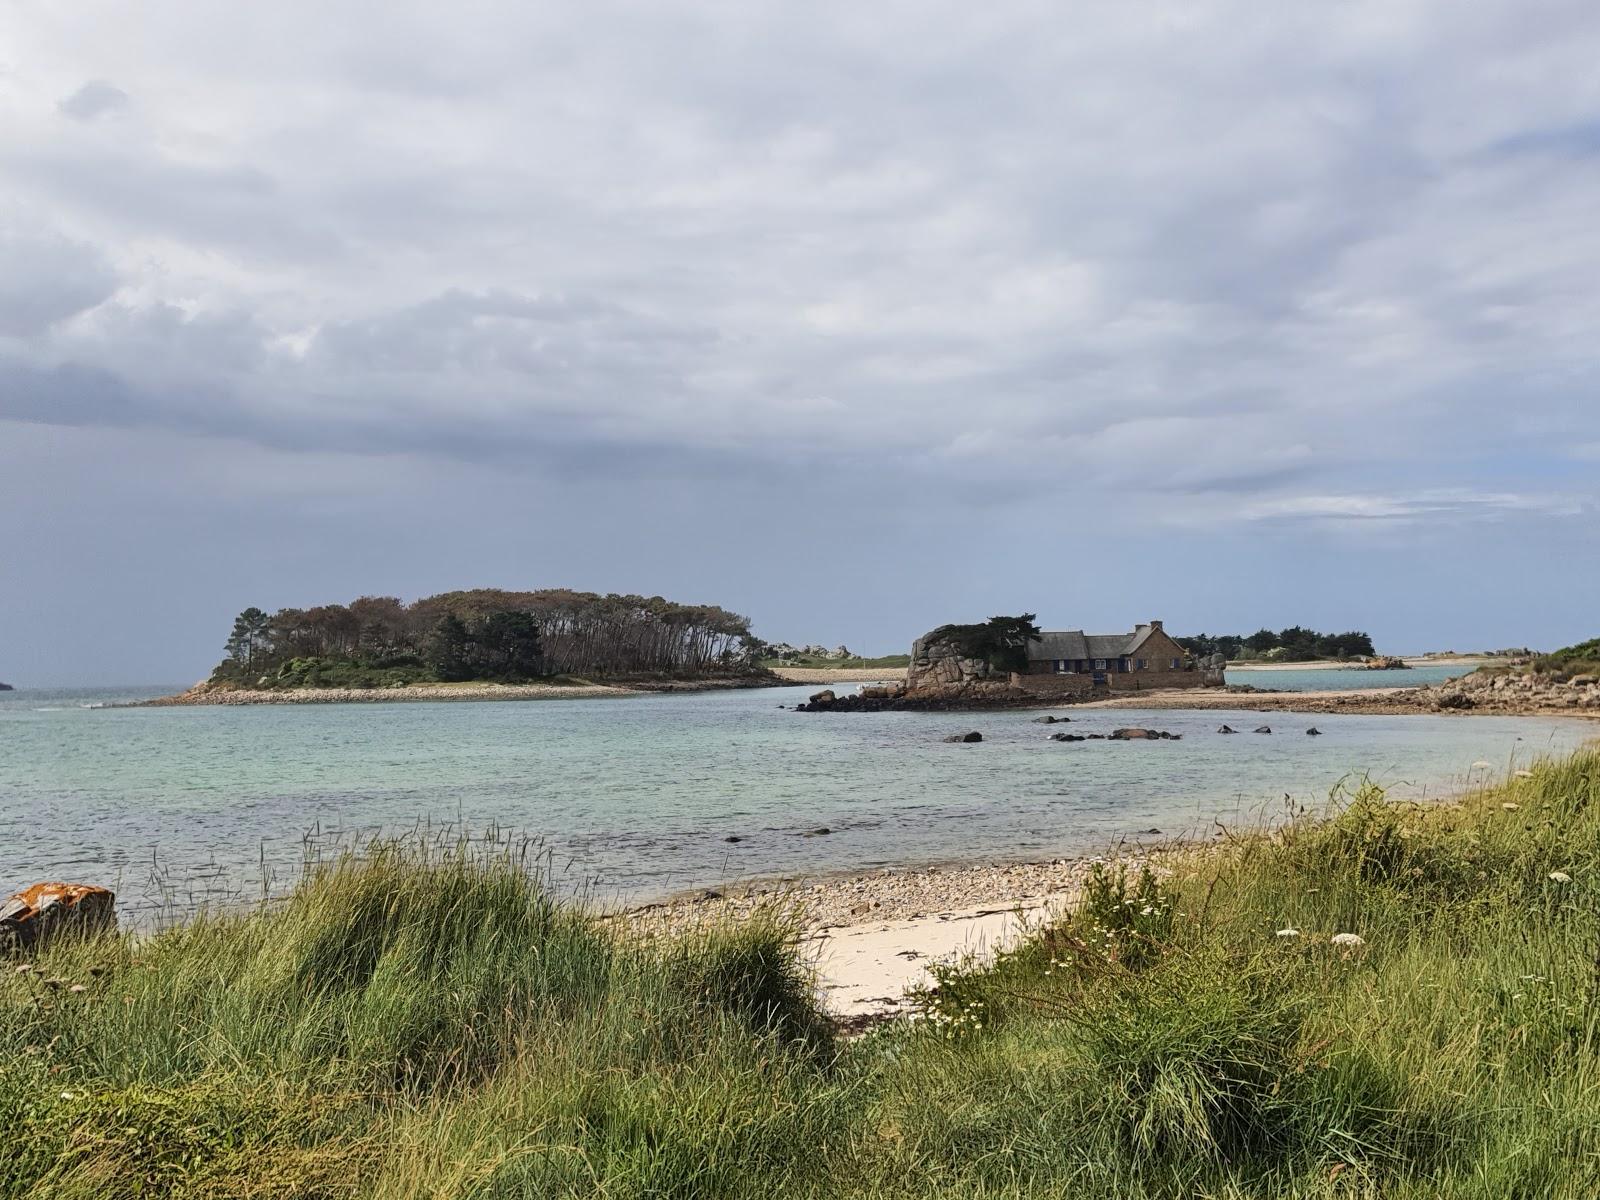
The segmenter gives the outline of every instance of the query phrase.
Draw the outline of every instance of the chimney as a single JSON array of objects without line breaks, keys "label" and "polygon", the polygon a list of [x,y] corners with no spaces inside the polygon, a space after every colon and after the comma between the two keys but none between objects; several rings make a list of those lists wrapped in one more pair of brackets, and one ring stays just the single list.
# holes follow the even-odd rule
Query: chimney
[{"label": "chimney", "polygon": [[1148,623],[1153,630],[1160,630],[1163,628],[1161,620],[1152,620]]}]

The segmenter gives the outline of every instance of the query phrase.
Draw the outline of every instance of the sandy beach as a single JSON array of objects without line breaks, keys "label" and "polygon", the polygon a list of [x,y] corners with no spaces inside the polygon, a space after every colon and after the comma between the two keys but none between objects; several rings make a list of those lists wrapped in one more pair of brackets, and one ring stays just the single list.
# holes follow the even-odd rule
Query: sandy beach
[{"label": "sandy beach", "polygon": [[[1075,899],[1098,856],[1025,863],[971,863],[888,870],[816,878],[754,881],[718,891],[703,891],[623,913],[647,928],[654,921],[673,929],[742,916],[764,906],[792,916],[803,929],[804,954],[814,963],[828,1010],[845,1021],[906,1010],[905,992],[931,982],[930,965],[968,955],[986,955],[1011,944],[1029,929]],[[1177,845],[1153,835],[1148,847],[1130,847],[1116,860],[1133,868],[1172,853]]]},{"label": "sandy beach", "polygon": [[412,684],[404,687],[259,689],[215,688],[200,684],[179,694],[139,702],[138,707],[222,705],[227,706],[406,702],[423,701],[517,701],[637,697],[652,694],[737,689],[779,686],[774,681],[758,676],[678,680],[669,679],[598,684],[585,682],[513,684],[481,683]]}]

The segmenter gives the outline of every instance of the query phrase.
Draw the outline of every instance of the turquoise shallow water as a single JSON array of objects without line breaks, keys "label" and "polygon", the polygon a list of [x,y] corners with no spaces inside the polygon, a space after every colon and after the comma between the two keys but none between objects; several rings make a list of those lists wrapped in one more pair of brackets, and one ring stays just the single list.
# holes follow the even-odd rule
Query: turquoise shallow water
[{"label": "turquoise shallow water", "polygon": [[[1055,744],[1027,712],[972,714],[801,714],[786,710],[811,689],[795,688],[602,700],[140,709],[78,707],[131,694],[0,692],[0,888],[53,876],[112,883],[134,907],[156,900],[152,866],[184,897],[202,895],[216,875],[248,895],[258,889],[262,862],[277,885],[293,876],[308,829],[334,839],[429,825],[500,826],[542,839],[560,879],[618,897],[641,898],[738,877],[974,858],[1027,858],[1102,849],[1147,830],[1210,834],[1212,819],[1246,822],[1280,813],[1285,792],[1297,803],[1318,805],[1342,777],[1365,771],[1405,795],[1436,796],[1493,773],[1578,745],[1596,729],[1577,721],[1484,717],[1316,716],[1323,738],[1303,736],[1312,718],[1283,713],[1078,710],[1067,728],[1088,733],[1136,723],[1183,733],[1183,741]],[[985,733],[982,745],[945,745],[942,736],[973,727]],[[1268,721],[1274,736],[1215,734],[1223,721],[1245,730]]]},{"label": "turquoise shallow water", "polygon": [[1285,691],[1360,690],[1373,688],[1420,687],[1443,682],[1474,670],[1473,666],[1449,665],[1427,665],[1406,669],[1376,671],[1358,668],[1273,669],[1269,670],[1229,667],[1226,672],[1227,682]]}]

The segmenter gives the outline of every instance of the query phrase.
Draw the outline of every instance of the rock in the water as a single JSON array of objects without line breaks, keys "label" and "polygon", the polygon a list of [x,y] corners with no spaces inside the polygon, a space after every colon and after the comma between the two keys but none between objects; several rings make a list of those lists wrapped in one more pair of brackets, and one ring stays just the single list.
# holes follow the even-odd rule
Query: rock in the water
[{"label": "rock in the water", "polygon": [[1050,735],[1051,739],[1060,742],[1081,742],[1087,740],[1086,736],[1063,732]]},{"label": "rock in the water", "polygon": [[811,695],[808,700],[812,703],[826,703],[835,701],[837,698],[834,692],[830,689],[825,689]]},{"label": "rock in the water", "polygon": [[1272,730],[1270,726],[1265,725],[1255,728],[1254,732],[1258,734],[1271,734]]},{"label": "rock in the water", "polygon": [[1237,731],[1232,728],[1229,725],[1225,724],[1218,728],[1217,732],[1220,734],[1235,734]]},{"label": "rock in the water", "polygon": [[99,886],[56,882],[36,884],[15,893],[0,905],[0,948],[35,949],[47,940],[70,933],[82,935],[115,928],[114,892]]},{"label": "rock in the water", "polygon": [[1058,719],[1053,715],[1046,714],[1033,719],[1033,723],[1050,724],[1056,723]]},{"label": "rock in the water", "polygon": [[1115,729],[1108,740],[1181,740],[1181,735],[1165,731],[1132,727]]},{"label": "rock in the water", "polygon": [[1321,736],[1321,731],[1313,725],[1306,730],[1306,734],[1309,736]]},{"label": "rock in the water", "polygon": [[948,743],[976,743],[984,741],[981,733],[977,731],[972,731],[962,734],[955,734],[945,737],[943,740]]},{"label": "rock in the water", "polygon": [[742,842],[743,838],[737,835],[729,835],[723,839],[724,842],[729,843],[737,843]]}]

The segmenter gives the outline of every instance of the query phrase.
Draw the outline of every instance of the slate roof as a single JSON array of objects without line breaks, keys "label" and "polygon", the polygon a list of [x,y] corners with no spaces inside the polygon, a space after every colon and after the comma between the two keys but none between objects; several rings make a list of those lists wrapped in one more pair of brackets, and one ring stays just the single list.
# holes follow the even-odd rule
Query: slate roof
[{"label": "slate roof", "polygon": [[1090,658],[1085,636],[1081,631],[1066,632],[1044,632],[1039,640],[1029,644],[1028,654],[1029,660],[1076,660]]},{"label": "slate roof", "polygon": [[1107,634],[1085,634],[1081,631],[1043,632],[1039,640],[1030,643],[1028,650],[1029,661],[1113,659],[1132,654],[1149,639],[1155,628],[1151,625],[1140,625],[1131,633]]}]

